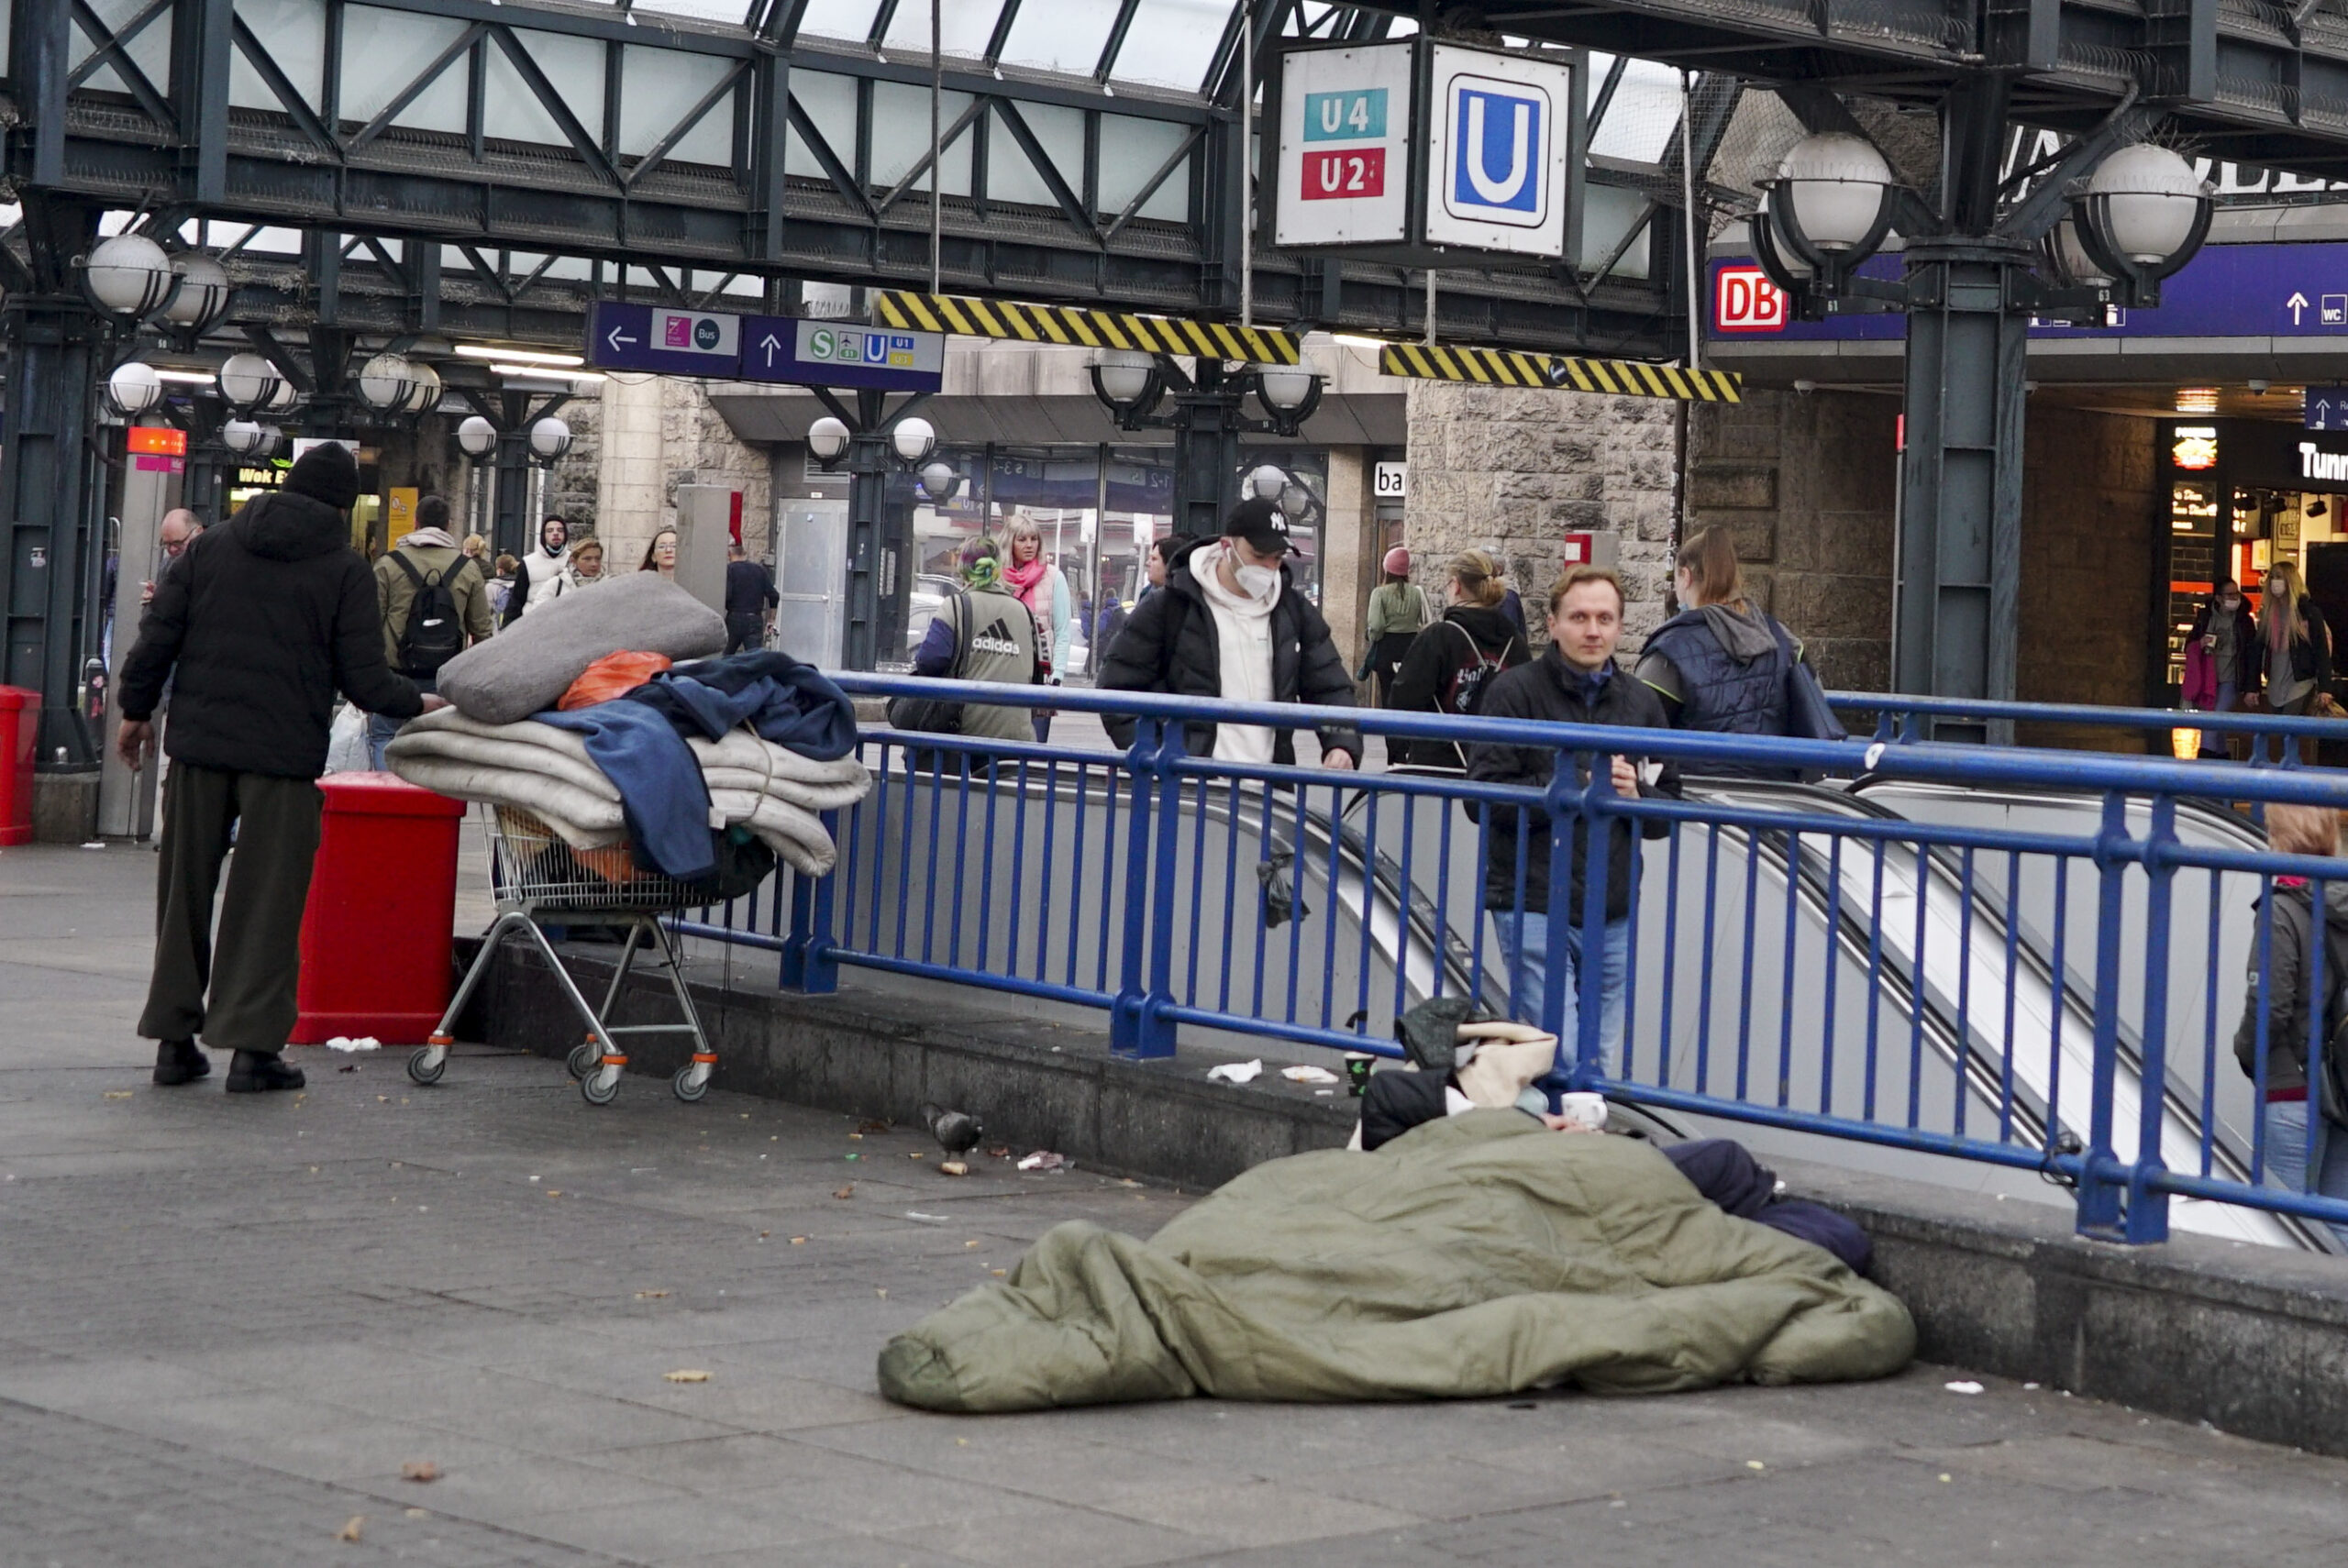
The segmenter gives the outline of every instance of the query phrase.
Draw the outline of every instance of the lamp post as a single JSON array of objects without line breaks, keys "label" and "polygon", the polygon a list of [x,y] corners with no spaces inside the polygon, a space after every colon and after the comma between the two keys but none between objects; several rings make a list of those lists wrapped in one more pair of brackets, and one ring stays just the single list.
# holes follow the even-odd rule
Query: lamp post
[{"label": "lamp post", "polygon": [[484,502],[482,478],[483,465],[495,452],[499,438],[496,427],[489,419],[474,414],[461,421],[457,428],[456,436],[460,448],[469,460],[467,500],[468,533],[490,534],[493,530],[483,522]]},{"label": "lamp post", "polygon": [[911,512],[903,506],[892,516],[887,495],[892,471],[921,469],[936,451],[935,426],[910,412],[927,396],[918,393],[890,413],[882,392],[858,391],[854,413],[825,388],[816,390],[833,413],[810,424],[808,447],[827,470],[846,454],[850,478],[849,526],[841,667],[852,670],[874,670],[880,662],[882,621],[903,628],[911,576],[901,565],[911,547]]},{"label": "lamp post", "polygon": [[547,491],[553,467],[569,450],[572,443],[572,432],[566,422],[549,414],[534,421],[527,431],[527,445],[534,469],[532,515],[533,525],[548,512]]},{"label": "lamp post", "polygon": [[[1906,313],[1905,422],[1896,567],[1892,690],[1910,693],[2010,701],[2015,692],[2027,326],[2033,315],[2109,326],[2118,309],[2157,306],[2160,282],[2190,260],[2209,229],[2210,192],[2178,154],[2147,143],[2122,146],[2140,123],[2126,107],[2074,143],[2028,193],[2008,201],[2000,159],[2008,105],[2005,79],[1988,77],[1951,95],[1944,113],[1944,171],[1936,208],[1900,188],[1884,157],[1851,125],[1810,136],[1787,153],[1751,226],[1757,259],[1802,317],[1889,308]],[[1936,739],[2010,742],[2010,723],[1938,721]],[[1860,275],[1896,225],[1906,241],[1898,281]]]},{"label": "lamp post", "polygon": [[[1317,406],[1324,383],[1313,366],[1227,366],[1223,361],[1200,359],[1187,373],[1174,358],[1124,350],[1103,350],[1090,368],[1095,393],[1121,430],[1164,429],[1172,433],[1174,448],[1174,533],[1203,536],[1219,533],[1239,465],[1239,444],[1242,434],[1272,434],[1293,440]],[[1245,399],[1253,392],[1267,416],[1254,419],[1245,413]],[[1161,415],[1156,410],[1171,392],[1172,412]]]}]

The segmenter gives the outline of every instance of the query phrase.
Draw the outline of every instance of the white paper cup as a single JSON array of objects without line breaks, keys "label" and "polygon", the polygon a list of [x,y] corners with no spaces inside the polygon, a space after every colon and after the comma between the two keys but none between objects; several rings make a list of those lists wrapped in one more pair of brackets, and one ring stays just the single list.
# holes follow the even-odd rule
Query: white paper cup
[{"label": "white paper cup", "polygon": [[1586,1131],[1598,1132],[1604,1130],[1608,1118],[1608,1109],[1604,1096],[1595,1092],[1569,1092],[1561,1097],[1560,1112],[1570,1123]]}]

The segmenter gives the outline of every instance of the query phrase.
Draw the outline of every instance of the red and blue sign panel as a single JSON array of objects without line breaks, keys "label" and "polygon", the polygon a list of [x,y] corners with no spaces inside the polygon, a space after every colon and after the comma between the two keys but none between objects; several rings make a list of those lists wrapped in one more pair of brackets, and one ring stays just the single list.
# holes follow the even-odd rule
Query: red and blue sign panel
[{"label": "red and blue sign panel", "polygon": [[[2033,322],[2029,330],[2033,337],[2247,337],[2336,338],[2348,352],[2348,241],[2298,244],[2210,245],[2162,286],[2163,304],[2157,309],[2123,311],[2109,329]],[[1711,262],[1709,334],[1722,340],[1840,341],[1896,341],[1904,337],[1904,318],[1898,311],[1841,315],[1812,322],[1798,320],[1756,262],[1733,259]],[[1858,270],[1866,277],[1897,281],[1904,272],[1901,256],[1891,253],[1874,256]]]}]

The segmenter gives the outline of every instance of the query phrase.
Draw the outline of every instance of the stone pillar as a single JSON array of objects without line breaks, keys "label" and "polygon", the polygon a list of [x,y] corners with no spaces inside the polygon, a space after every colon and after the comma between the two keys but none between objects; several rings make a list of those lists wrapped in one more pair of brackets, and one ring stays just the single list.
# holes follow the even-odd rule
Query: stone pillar
[{"label": "stone pillar", "polygon": [[1563,536],[1569,532],[1613,533],[1626,593],[1626,653],[1660,622],[1668,588],[1679,407],[1670,401],[1412,381],[1408,385],[1410,487],[1405,504],[1405,540],[1413,556],[1414,579],[1436,591],[1444,561],[1462,549],[1479,548],[1493,554],[1525,601],[1536,639],[1540,635],[1539,604],[1563,564]]},{"label": "stone pillar", "polygon": [[1880,690],[1888,686],[1897,465],[1896,425],[1899,399],[1873,393],[1827,391],[1801,393],[1747,386],[1741,403],[1695,406],[1689,430],[1689,491],[1686,532],[1718,524],[1734,532],[1749,592],[1803,642],[1808,657],[1829,690]]},{"label": "stone pillar", "polygon": [[603,383],[596,533],[604,544],[607,570],[633,570],[660,525],[665,475],[661,412],[664,379],[651,376],[611,376]]},{"label": "stone pillar", "polygon": [[1365,584],[1371,580],[1365,558],[1372,547],[1375,519],[1374,501],[1370,493],[1370,469],[1363,447],[1329,448],[1326,509],[1321,567],[1322,611],[1349,671],[1358,668],[1364,652]]}]

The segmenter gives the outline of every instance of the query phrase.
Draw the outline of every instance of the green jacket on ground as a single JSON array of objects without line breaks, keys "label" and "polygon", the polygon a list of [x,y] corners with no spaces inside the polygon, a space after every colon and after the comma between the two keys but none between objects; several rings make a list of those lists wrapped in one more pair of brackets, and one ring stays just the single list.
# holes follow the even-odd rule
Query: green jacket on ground
[{"label": "green jacket on ground", "polygon": [[981,1412],[1191,1397],[1312,1401],[1482,1397],[1570,1384],[1596,1393],[1671,1392],[1741,1379],[1765,1384],[1873,1378],[1898,1372],[1914,1354],[1915,1327],[1904,1305],[1816,1245],[1722,1211],[1651,1145],[1623,1137],[1554,1132],[1515,1110],[1479,1110],[1426,1124],[1368,1154],[1328,1150],[1267,1162],[1234,1180],[1143,1242],[1076,1220],[1047,1231],[1004,1281],[980,1287],[892,1340],[879,1357],[879,1386],[891,1400],[929,1409]]}]

